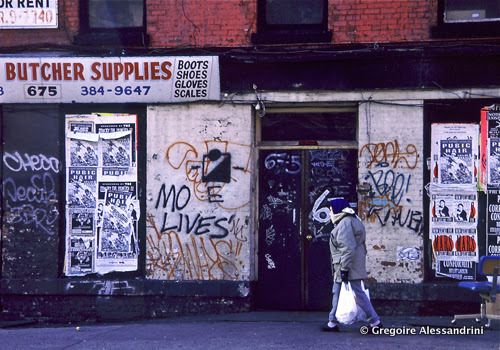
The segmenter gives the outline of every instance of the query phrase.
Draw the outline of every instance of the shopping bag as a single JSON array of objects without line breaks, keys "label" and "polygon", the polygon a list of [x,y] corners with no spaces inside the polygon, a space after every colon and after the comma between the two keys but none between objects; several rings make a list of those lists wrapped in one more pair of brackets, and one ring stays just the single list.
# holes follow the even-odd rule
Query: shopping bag
[{"label": "shopping bag", "polygon": [[351,324],[357,321],[358,315],[358,308],[355,300],[355,296],[349,283],[341,283],[341,286],[337,308],[335,316],[338,322],[345,324]]},{"label": "shopping bag", "polygon": [[[352,290],[350,283],[342,283],[340,292],[339,296],[339,300],[336,313],[336,318],[340,323],[347,324],[351,324],[358,321],[366,321],[367,316],[363,309],[357,306],[355,294]],[[361,281],[361,286],[368,299],[370,298],[369,290],[365,288],[363,281]]]}]

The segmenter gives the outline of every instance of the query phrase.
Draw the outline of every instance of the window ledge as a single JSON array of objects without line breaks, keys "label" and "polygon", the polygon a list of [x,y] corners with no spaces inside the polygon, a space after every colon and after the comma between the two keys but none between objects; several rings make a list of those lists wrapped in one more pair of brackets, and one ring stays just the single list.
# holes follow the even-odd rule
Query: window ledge
[{"label": "window ledge", "polygon": [[78,34],[74,39],[74,43],[78,45],[106,45],[122,47],[129,46],[137,46],[146,47],[149,43],[149,36],[142,29],[134,30],[115,30],[111,29],[109,30],[103,30],[84,32]]},{"label": "window ledge", "polygon": [[443,23],[431,28],[431,34],[432,38],[473,38],[496,37],[500,36],[500,20],[495,22],[467,23]]},{"label": "window ledge", "polygon": [[313,31],[291,30],[276,30],[274,31],[265,31],[257,33],[252,33],[252,42],[255,44],[281,44],[304,43],[327,43],[331,42],[332,36],[332,31]]}]

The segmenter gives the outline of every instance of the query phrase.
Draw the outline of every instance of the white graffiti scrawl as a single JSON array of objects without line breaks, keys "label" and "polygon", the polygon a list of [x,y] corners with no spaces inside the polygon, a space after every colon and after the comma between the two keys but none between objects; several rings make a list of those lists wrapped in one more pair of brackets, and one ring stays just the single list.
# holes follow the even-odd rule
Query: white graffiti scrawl
[{"label": "white graffiti scrawl", "polygon": [[59,160],[55,157],[42,154],[32,155],[15,151],[8,152],[6,151],[3,156],[3,164],[8,172],[20,174],[18,179],[17,175],[4,177],[0,187],[4,201],[4,218],[5,222],[11,225],[22,225],[26,227],[31,227],[42,233],[49,235],[54,235],[59,216],[58,205],[58,195],[55,174],[59,173]]}]

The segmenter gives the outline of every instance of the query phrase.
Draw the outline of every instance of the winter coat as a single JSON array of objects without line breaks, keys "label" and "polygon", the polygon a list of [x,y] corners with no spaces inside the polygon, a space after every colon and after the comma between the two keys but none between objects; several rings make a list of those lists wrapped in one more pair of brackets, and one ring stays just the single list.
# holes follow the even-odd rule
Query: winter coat
[{"label": "winter coat", "polygon": [[366,232],[363,224],[358,217],[351,215],[346,215],[336,224],[330,235],[330,250],[333,276],[335,281],[341,282],[340,270],[348,270],[348,280],[357,280],[367,278],[366,263],[366,257],[367,251],[365,242],[366,236]]}]

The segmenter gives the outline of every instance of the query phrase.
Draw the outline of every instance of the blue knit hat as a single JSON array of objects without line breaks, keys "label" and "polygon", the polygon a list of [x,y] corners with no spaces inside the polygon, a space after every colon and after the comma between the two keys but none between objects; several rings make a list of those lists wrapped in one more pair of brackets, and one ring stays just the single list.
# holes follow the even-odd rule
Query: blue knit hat
[{"label": "blue knit hat", "polygon": [[330,205],[332,208],[334,214],[338,214],[338,213],[342,212],[342,210],[346,208],[350,208],[350,206],[348,202],[343,198],[335,198],[331,200],[330,201]]}]

